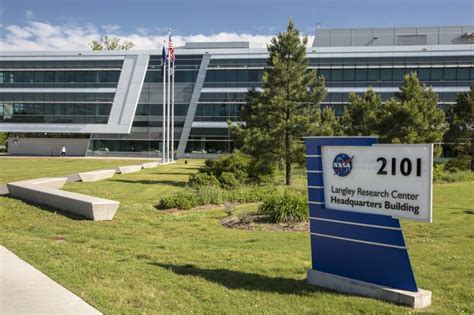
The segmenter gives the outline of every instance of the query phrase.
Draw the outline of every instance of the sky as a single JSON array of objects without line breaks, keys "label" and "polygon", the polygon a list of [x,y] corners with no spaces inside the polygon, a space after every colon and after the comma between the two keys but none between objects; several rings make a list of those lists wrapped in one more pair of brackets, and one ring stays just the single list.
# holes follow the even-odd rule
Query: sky
[{"label": "sky", "polygon": [[170,28],[175,46],[181,46],[187,41],[211,41],[244,40],[251,42],[251,47],[264,47],[272,36],[285,29],[290,15],[302,33],[308,35],[311,44],[317,22],[323,28],[388,27],[423,26],[474,25],[474,0],[271,0],[170,0],[166,1],[158,0],[0,0],[0,50],[58,50],[89,49],[88,43],[105,35],[115,36],[134,41],[136,49],[159,49]]}]

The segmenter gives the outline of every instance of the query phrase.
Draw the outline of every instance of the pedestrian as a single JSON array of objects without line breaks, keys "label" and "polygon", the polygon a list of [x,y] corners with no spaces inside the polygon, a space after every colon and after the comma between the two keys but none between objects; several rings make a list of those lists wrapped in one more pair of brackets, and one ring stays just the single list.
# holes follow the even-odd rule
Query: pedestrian
[{"label": "pedestrian", "polygon": [[64,157],[66,156],[66,147],[63,145],[61,149],[61,156]]}]

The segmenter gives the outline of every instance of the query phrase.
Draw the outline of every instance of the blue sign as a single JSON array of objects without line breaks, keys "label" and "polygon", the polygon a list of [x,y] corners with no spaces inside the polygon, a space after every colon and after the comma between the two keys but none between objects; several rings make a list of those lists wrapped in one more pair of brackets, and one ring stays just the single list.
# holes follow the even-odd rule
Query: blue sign
[{"label": "blue sign", "polygon": [[[311,242],[312,269],[317,271],[397,289],[415,292],[418,290],[400,224],[398,219],[385,215],[328,209],[326,207],[324,188],[322,154],[322,146],[371,146],[377,143],[377,137],[311,137],[305,139],[306,153]],[[349,175],[357,158],[342,152],[333,159],[332,170],[339,176],[344,177]]]}]

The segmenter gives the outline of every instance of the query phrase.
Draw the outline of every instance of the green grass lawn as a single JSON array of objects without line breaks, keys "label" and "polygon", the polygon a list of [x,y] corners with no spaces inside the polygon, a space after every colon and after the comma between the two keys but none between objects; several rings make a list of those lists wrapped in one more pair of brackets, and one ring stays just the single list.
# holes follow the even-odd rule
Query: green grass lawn
[{"label": "green grass lawn", "polygon": [[[412,309],[371,299],[346,295],[315,288],[305,283],[306,269],[310,267],[310,248],[308,232],[248,231],[224,228],[218,221],[226,215],[221,208],[172,213],[156,210],[154,206],[160,198],[182,190],[189,175],[194,173],[202,161],[192,161],[187,166],[182,163],[145,170],[139,173],[120,175],[102,182],[68,184],[65,189],[120,201],[120,206],[112,222],[96,222],[85,220],[74,220],[62,214],[7,197],[0,197],[0,243],[106,314],[131,313],[295,313],[373,313],[411,313]],[[402,221],[418,285],[433,292],[433,305],[421,312],[440,313],[471,313],[474,309],[474,213],[474,182],[434,185],[434,224]],[[29,159],[14,159],[0,158],[0,182],[26,178],[73,173],[77,171],[123,165],[124,161],[55,160]],[[299,188],[304,186],[304,172],[299,168],[295,183]],[[238,211],[249,211],[257,207],[243,205]],[[63,241],[54,240],[55,235],[64,237]]]}]

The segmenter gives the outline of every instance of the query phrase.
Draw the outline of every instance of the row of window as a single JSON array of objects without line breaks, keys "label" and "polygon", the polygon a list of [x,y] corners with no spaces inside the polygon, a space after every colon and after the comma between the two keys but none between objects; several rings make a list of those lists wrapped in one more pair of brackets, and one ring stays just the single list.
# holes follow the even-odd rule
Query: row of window
[{"label": "row of window", "polygon": [[[412,68],[387,68],[365,69],[321,69],[317,70],[318,75],[325,77],[326,81],[360,81],[364,82],[371,81],[392,81],[401,82],[404,75],[412,72],[416,72],[421,81],[474,81],[474,67],[470,68],[420,68],[416,69]],[[206,75],[205,84],[206,87],[233,87],[256,86],[251,84],[261,82],[264,70],[249,70],[243,69],[241,70],[208,70]]]},{"label": "row of window", "polygon": [[123,60],[93,60],[83,59],[81,60],[52,60],[32,61],[22,60],[10,61],[0,60],[0,69],[48,69],[71,68],[79,69],[86,68],[121,68],[123,64]]},{"label": "row of window", "polygon": [[[151,152],[160,153],[162,146],[162,141],[133,140],[91,140],[89,148],[90,151],[94,151],[97,153],[120,152]],[[179,141],[175,141],[174,144],[175,149],[177,148]]]},{"label": "row of window", "polygon": [[113,102],[114,97],[114,93],[23,93],[0,93],[0,101],[16,102],[40,102],[47,101],[62,102],[60,101],[69,102]]},{"label": "row of window", "polygon": [[[411,56],[391,57],[320,57],[316,58],[309,56],[309,62],[311,66],[326,65],[338,66],[345,65],[425,65],[464,64],[470,64],[474,63],[474,56],[427,56],[413,57]],[[244,58],[242,59],[211,59],[210,64],[211,67],[222,67],[267,66],[267,58]]]},{"label": "row of window", "polygon": [[102,116],[107,116],[110,114],[111,104],[85,104],[77,103],[73,104],[69,103],[56,103],[52,104],[40,103],[0,103],[0,115],[8,116],[15,115],[80,115],[93,116],[97,115]]},{"label": "row of window", "polygon": [[188,140],[186,149],[185,150],[186,153],[203,154],[215,154],[228,153],[233,151],[234,147],[234,143],[231,141],[215,141],[206,139],[204,140]]},{"label": "row of window", "polygon": [[[132,127],[152,127],[157,128],[155,127],[162,128],[163,126],[163,122],[162,120],[158,121],[152,120],[148,120],[150,121],[135,121],[132,123]],[[184,121],[175,121],[174,123],[174,127],[177,128],[182,128],[184,125]]]},{"label": "row of window", "polygon": [[198,117],[237,117],[239,116],[242,104],[213,104],[199,103],[196,112],[195,116]]},{"label": "row of window", "polygon": [[[175,76],[174,81],[177,82],[191,82],[189,83],[195,82],[197,77],[198,72],[198,68],[197,70],[177,70],[174,72]],[[163,82],[163,72],[160,70],[148,70],[145,77],[145,81],[146,83],[150,83]],[[168,76],[168,75],[167,71],[165,75],[166,77],[166,81]]]},{"label": "row of window", "polygon": [[[137,116],[162,116],[163,114],[163,104],[153,104],[141,103],[136,106],[138,107],[137,108],[135,114]],[[174,107],[174,115],[177,116],[186,116],[189,104],[175,104]]]},{"label": "row of window", "polygon": [[198,101],[203,102],[216,102],[214,101],[223,102],[245,102],[247,97],[246,93],[229,92],[223,93],[210,93],[204,92],[206,93],[201,93],[200,100]]},{"label": "row of window", "polygon": [[62,84],[67,83],[69,84],[82,83],[96,84],[101,83],[117,83],[120,75],[120,71],[0,71],[0,84],[11,83],[37,83],[35,84],[52,83]]},{"label": "row of window", "polygon": [[23,115],[1,116],[0,114],[0,123],[34,123],[57,124],[107,124],[108,116],[92,116],[84,115],[80,116],[76,115],[72,116],[56,115],[43,116],[39,115]]},{"label": "row of window", "polygon": [[472,68],[421,68],[417,69],[407,68],[401,68],[361,69],[323,69],[317,70],[319,76],[324,76],[327,81],[402,81],[404,75],[415,71],[421,81],[453,81],[457,80],[464,81],[474,80],[474,67]]}]

